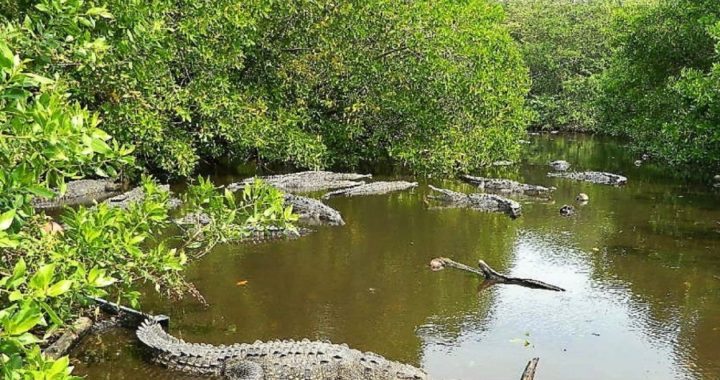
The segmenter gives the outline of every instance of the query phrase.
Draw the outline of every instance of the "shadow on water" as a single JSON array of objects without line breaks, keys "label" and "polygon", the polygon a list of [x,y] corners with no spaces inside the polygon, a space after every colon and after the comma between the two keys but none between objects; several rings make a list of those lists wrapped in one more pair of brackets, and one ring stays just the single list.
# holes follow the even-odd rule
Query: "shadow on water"
[{"label": "shadow on water", "polygon": [[[720,197],[704,184],[669,179],[651,164],[637,168],[623,146],[611,140],[580,136],[533,137],[522,165],[493,170],[497,174],[531,183],[558,187],[550,203],[522,199],[524,215],[515,221],[501,214],[487,214],[461,209],[429,210],[423,199],[428,190],[424,183],[414,191],[382,196],[330,199],[328,203],[342,212],[347,226],[321,229],[302,239],[246,246],[223,246],[191,265],[188,275],[211,305],[206,309],[191,300],[173,303],[155,297],[149,288],[144,304],[147,311],[170,314],[172,333],[186,340],[218,344],[281,338],[328,339],[381,354],[389,358],[422,366],[436,379],[517,379],[529,357],[541,356],[537,379],[720,379],[720,281],[712,276],[720,274]],[[78,373],[93,379],[181,378],[145,361],[130,332],[118,330],[87,339],[73,354]],[[478,292],[479,279],[456,271],[431,272],[426,264],[437,255],[472,264],[481,258],[501,272],[550,282],[569,290],[561,293],[499,285]],[[622,189],[546,177],[546,161],[564,158],[577,168],[613,171],[630,177],[628,185]],[[564,203],[571,203],[578,192],[588,193],[591,202],[578,208],[575,217],[562,218],[557,211]],[[431,181],[435,185],[471,192],[473,187],[453,181]]]}]

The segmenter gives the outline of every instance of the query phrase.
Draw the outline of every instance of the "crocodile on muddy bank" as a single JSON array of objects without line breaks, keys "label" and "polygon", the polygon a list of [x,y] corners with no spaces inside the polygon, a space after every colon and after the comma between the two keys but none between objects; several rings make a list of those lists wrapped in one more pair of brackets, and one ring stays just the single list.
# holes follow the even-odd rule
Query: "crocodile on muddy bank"
[{"label": "crocodile on muddy bank", "polygon": [[82,179],[68,182],[65,194],[51,199],[38,197],[32,199],[31,203],[34,208],[39,209],[51,209],[90,203],[108,198],[120,193],[125,186],[110,179]]},{"label": "crocodile on muddy bank", "polygon": [[418,368],[395,361],[388,360],[381,356],[370,352],[364,353],[344,345],[333,344],[329,342],[304,340],[300,341],[290,340],[234,344],[229,346],[222,346],[188,343],[169,335],[155,319],[150,318],[145,321],[136,332],[139,341],[149,348],[155,361],[171,369],[206,376],[220,376],[225,379],[236,380],[315,379],[330,380],[356,380],[427,379],[426,373]]},{"label": "crocodile on muddy bank", "polygon": [[534,185],[526,184],[511,180],[505,179],[478,177],[467,175],[462,175],[460,179],[473,185],[477,185],[479,189],[489,192],[505,194],[520,194],[534,196],[548,196],[554,189],[538,185]]},{"label": "crocodile on muddy bank", "polygon": [[580,181],[591,182],[591,183],[611,185],[615,186],[624,185],[627,183],[627,178],[623,176],[606,172],[586,171],[584,172],[554,172],[546,174],[551,177],[565,178]]},{"label": "crocodile on muddy bank", "polygon": [[428,197],[437,200],[446,204],[446,207],[465,207],[478,210],[490,212],[503,212],[514,218],[520,217],[522,213],[520,204],[514,200],[508,199],[498,195],[492,194],[477,193],[469,194],[461,193],[439,188],[429,185],[432,190],[441,194],[438,195],[432,195]]}]

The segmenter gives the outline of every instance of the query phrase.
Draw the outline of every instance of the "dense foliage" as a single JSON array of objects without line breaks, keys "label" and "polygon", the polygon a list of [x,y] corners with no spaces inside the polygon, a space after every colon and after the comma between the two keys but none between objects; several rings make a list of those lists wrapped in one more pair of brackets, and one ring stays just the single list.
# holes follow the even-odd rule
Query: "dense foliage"
[{"label": "dense foliage", "polygon": [[509,28],[512,36],[518,41],[532,79],[532,85],[528,98],[528,104],[535,113],[533,127],[542,129],[591,130],[596,129],[597,111],[595,101],[599,94],[597,75],[609,65],[612,51],[610,30],[615,12],[621,7],[617,1],[603,0],[586,1],[566,0],[512,0],[505,3]]},{"label": "dense foliage", "polygon": [[125,208],[111,207],[106,204],[65,210],[57,222],[34,210],[31,201],[33,197],[54,197],[63,194],[66,180],[91,176],[115,177],[132,168],[132,147],[118,144],[112,137],[100,128],[98,115],[67,99],[58,82],[26,71],[26,63],[0,40],[0,160],[3,170],[0,174],[0,373],[4,379],[63,379],[72,377],[68,359],[50,360],[41,354],[40,346],[61,327],[88,306],[88,296],[108,296],[135,305],[140,294],[135,290],[138,282],[153,284],[157,290],[176,297],[185,293],[197,294],[181,275],[189,253],[210,249],[214,244],[239,240],[259,230],[272,227],[293,230],[296,217],[284,204],[283,194],[259,181],[247,186],[239,199],[226,191],[223,195],[207,179],[190,186],[185,200],[194,212],[210,215],[210,223],[189,229],[173,229],[174,221],[170,216],[169,193],[148,177],[142,180],[144,199]]},{"label": "dense foliage", "polygon": [[510,30],[519,43],[532,77],[532,86],[527,102],[536,115],[533,125],[537,127],[570,130],[589,130],[629,137],[634,148],[665,162],[678,165],[700,165],[707,169],[717,169],[720,164],[720,118],[717,92],[720,88],[718,59],[720,31],[720,2],[707,0],[633,0],[620,2],[612,0],[510,0],[505,2]]},{"label": "dense foliage", "polygon": [[80,0],[43,0],[14,3],[0,8],[7,21],[2,32],[10,38],[11,46],[32,60],[31,68],[48,76],[58,75],[67,79],[74,98],[102,115],[107,129],[121,142],[136,144],[141,163],[172,174],[189,175],[200,160],[210,161],[225,156],[285,162],[301,167],[354,166],[363,160],[388,159],[420,171],[448,172],[473,169],[494,160],[517,155],[517,142],[527,119],[522,101],[529,85],[521,57],[503,25],[503,9],[484,0],[397,2],[383,0],[330,2],[313,0],[278,1],[272,0],[237,1],[109,0],[100,8]]},{"label": "dense foliage", "polygon": [[720,38],[720,2],[714,1],[665,0],[654,6],[626,8],[617,20],[616,53],[611,66],[602,76],[602,96],[600,100],[603,124],[608,132],[630,136],[638,148],[671,163],[678,164],[701,164],[705,169],[717,168],[720,163],[720,99],[717,94],[720,89],[720,70],[717,45]]}]

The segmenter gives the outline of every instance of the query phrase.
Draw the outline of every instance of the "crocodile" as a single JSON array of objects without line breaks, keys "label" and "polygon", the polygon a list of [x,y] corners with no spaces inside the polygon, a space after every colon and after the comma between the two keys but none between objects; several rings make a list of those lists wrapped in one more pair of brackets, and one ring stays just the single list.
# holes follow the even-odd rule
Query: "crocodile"
[{"label": "crocodile", "polygon": [[[340,213],[336,210],[315,199],[287,193],[284,194],[285,206],[293,206],[293,212],[299,216],[299,221],[306,224],[313,225],[319,225],[323,224],[336,226],[345,224]],[[176,220],[179,224],[196,224],[205,225],[211,222],[210,217],[202,212],[192,212]]]},{"label": "crocodile", "polygon": [[313,225],[321,224],[334,225],[332,226],[344,225],[345,223],[340,213],[336,210],[316,199],[286,193],[284,196],[286,206],[291,205],[293,208],[293,212],[299,216],[301,222]]},{"label": "crocodile", "polygon": [[540,196],[549,195],[553,190],[553,189],[537,185],[524,184],[513,180],[492,178],[476,177],[468,175],[462,175],[461,179],[469,183],[476,185],[487,192],[510,194],[519,194],[535,196]]},{"label": "crocodile", "polygon": [[[338,173],[326,171],[305,171],[301,172],[287,174],[259,177],[267,183],[285,192],[298,193],[330,190],[354,187],[366,183],[360,179],[372,178],[370,174],[345,173]],[[248,178],[241,181],[227,185],[227,188],[232,191],[236,191],[242,188],[247,184],[252,182],[255,178]]]},{"label": "crocodile", "polygon": [[516,201],[494,194],[475,193],[471,194],[461,193],[439,188],[429,185],[432,190],[441,194],[439,195],[431,195],[430,198],[444,202],[448,204],[452,207],[466,207],[478,210],[492,212],[503,212],[514,218],[521,216],[521,205]]},{"label": "crocodile", "polygon": [[561,160],[556,160],[549,163],[549,165],[556,171],[566,171],[569,169],[571,165],[567,161]]},{"label": "crocodile", "polygon": [[336,196],[353,196],[378,195],[414,188],[418,186],[418,182],[396,181],[379,181],[377,182],[373,182],[350,188],[342,189],[330,192],[321,197],[325,199]]},{"label": "crocodile", "polygon": [[[102,202],[106,204],[111,208],[115,207],[123,209],[127,209],[132,204],[142,201],[145,197],[144,189],[141,185],[128,191],[110,198],[106,199]],[[181,205],[181,201],[177,198],[171,196],[168,201],[168,205],[170,209],[175,209]],[[170,187],[166,184],[158,186],[159,190],[166,192],[170,192]]]},{"label": "crocodile", "polygon": [[547,175],[551,177],[557,177],[589,182],[593,183],[611,185],[615,186],[624,185],[627,183],[627,178],[623,176],[611,173],[592,171],[587,171],[583,172],[558,172],[548,173]]},{"label": "crocodile", "polygon": [[350,348],[343,344],[333,344],[327,341],[289,340],[233,344],[229,346],[189,343],[174,337],[165,331],[159,321],[153,318],[147,318],[137,330],[136,335],[139,341],[150,350],[154,361],[171,369],[203,376],[216,376],[231,380],[255,380],[294,379],[353,380],[357,379],[378,380],[405,379],[428,379],[426,373],[420,369],[406,364],[386,359],[379,355]]},{"label": "crocodile", "polygon": [[110,179],[83,179],[68,182],[66,192],[61,196],[57,190],[53,190],[58,196],[51,198],[36,197],[32,199],[31,203],[34,208],[39,209],[50,209],[91,203],[94,201],[99,201],[114,196],[121,192],[123,185]]},{"label": "crocodile", "polygon": [[[301,227],[293,230],[270,226],[263,229],[255,229],[250,226],[247,230],[248,234],[240,239],[238,242],[243,243],[259,243],[283,239],[292,239],[308,235],[314,231],[310,229]],[[202,212],[192,212],[174,220],[179,225],[191,226],[192,228],[209,224],[212,220],[210,216]]]}]

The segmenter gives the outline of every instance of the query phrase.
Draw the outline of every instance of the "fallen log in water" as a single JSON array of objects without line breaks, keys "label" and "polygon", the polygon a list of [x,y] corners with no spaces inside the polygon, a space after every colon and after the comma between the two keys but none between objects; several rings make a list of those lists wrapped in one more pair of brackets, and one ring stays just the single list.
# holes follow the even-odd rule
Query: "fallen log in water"
[{"label": "fallen log in water", "polygon": [[431,270],[438,271],[446,267],[450,267],[462,270],[481,276],[487,281],[495,283],[518,285],[530,288],[557,291],[566,291],[563,288],[540,281],[532,279],[528,279],[513,277],[498,273],[482,260],[478,261],[479,270],[447,258],[440,257],[431,260],[430,264]]},{"label": "fallen log in water", "polygon": [[90,330],[94,322],[89,317],[79,317],[72,325],[68,327],[58,340],[44,350],[44,354],[51,359],[57,359],[67,354],[69,350],[79,342]]}]

